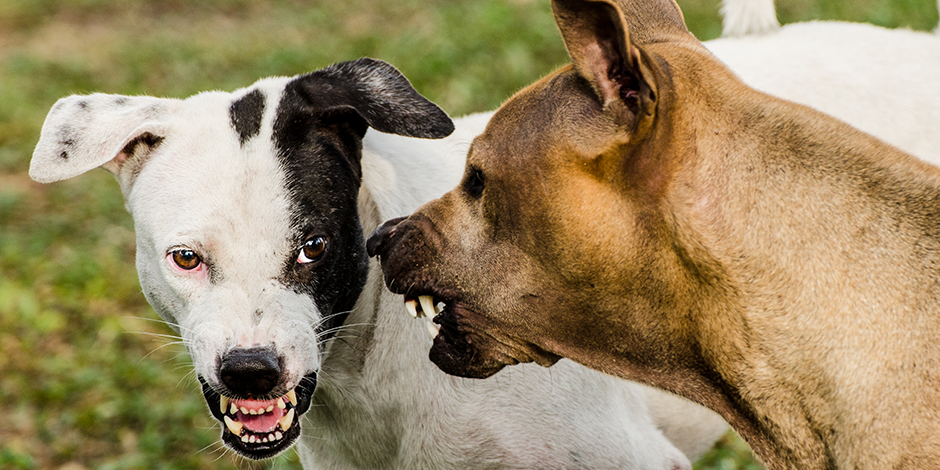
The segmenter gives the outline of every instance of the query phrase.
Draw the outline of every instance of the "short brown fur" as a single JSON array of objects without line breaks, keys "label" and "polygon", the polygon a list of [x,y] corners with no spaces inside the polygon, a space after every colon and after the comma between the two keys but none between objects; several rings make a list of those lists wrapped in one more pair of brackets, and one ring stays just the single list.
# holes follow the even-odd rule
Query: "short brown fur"
[{"label": "short brown fur", "polygon": [[[445,372],[484,378],[513,363],[535,361],[546,366],[563,356],[596,369],[663,388],[715,409],[737,430],[769,468],[940,468],[940,171],[828,116],[747,88],[688,33],[672,0],[624,2],[559,0],[552,3],[573,63],[518,93],[500,109],[471,149],[464,184],[404,220],[381,227],[370,241],[370,251],[381,255],[388,284],[411,296],[429,292],[449,303],[431,357]],[[483,180],[480,196],[468,190],[475,177]]]}]

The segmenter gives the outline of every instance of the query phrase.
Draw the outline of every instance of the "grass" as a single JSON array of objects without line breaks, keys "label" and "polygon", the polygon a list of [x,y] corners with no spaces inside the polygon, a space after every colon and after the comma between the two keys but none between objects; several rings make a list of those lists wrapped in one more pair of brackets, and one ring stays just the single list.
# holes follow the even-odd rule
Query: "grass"
[{"label": "grass", "polygon": [[[0,5],[0,416],[0,469],[213,469],[254,467],[219,450],[217,425],[208,416],[185,353],[143,299],[135,273],[133,227],[113,178],[99,170],[73,180],[45,186],[31,182],[25,173],[45,115],[55,100],[68,94],[101,92],[183,97],[208,89],[234,90],[269,75],[295,75],[339,61],[370,55],[396,64],[420,91],[454,115],[492,109],[516,90],[568,60],[551,18],[548,0],[430,0],[321,2],[297,0],[72,0],[4,0]],[[780,20],[841,19],[930,30],[938,23],[935,0],[779,0]],[[759,468],[739,439],[731,435],[697,465],[699,469]],[[679,0],[691,29],[703,40],[720,34],[717,0]],[[272,464],[277,468],[299,468],[296,458],[290,454]]]}]

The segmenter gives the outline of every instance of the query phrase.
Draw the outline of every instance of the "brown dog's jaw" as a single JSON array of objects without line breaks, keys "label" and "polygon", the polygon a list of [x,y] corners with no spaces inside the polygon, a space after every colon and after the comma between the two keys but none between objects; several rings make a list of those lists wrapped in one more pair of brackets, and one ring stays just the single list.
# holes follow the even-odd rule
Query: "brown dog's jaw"
[{"label": "brown dog's jaw", "polygon": [[487,318],[461,304],[448,304],[444,311],[434,318],[434,322],[439,324],[440,328],[429,353],[429,359],[443,371],[449,374],[467,378],[487,378],[502,370],[505,366],[531,362],[547,367],[553,365],[560,357],[544,351],[527,342],[517,340],[502,334],[500,329],[493,327],[492,322]]},{"label": "brown dog's jaw", "polygon": [[508,338],[498,338],[481,333],[473,327],[484,322],[483,317],[459,302],[439,299],[432,295],[421,295],[416,298],[405,295],[405,308],[413,318],[426,318],[429,322],[427,327],[434,341],[428,357],[443,371],[450,374],[468,378],[486,378],[499,372],[505,366],[528,362],[534,362],[546,367],[553,365],[560,357]]}]

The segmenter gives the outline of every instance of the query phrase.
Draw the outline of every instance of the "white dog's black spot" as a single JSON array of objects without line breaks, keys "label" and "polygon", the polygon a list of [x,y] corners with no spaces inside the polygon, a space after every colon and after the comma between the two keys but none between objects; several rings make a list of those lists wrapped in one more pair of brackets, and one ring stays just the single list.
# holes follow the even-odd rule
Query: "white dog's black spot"
[{"label": "white dog's black spot", "polygon": [[319,331],[333,331],[342,324],[358,298],[367,277],[368,257],[358,213],[357,198],[360,184],[362,140],[369,126],[385,132],[414,137],[443,138],[454,130],[453,122],[440,108],[419,94],[399,71],[387,63],[372,59],[360,59],[335,65],[296,78],[286,85],[276,112],[273,134],[277,155],[287,175],[286,184],[295,209],[292,224],[294,231],[294,246],[301,246],[311,237],[324,237],[327,248],[318,262],[299,264],[294,257],[287,260],[282,281],[313,298],[325,319],[319,327]]},{"label": "white dog's black spot", "polygon": [[239,137],[240,144],[243,145],[249,140],[259,134],[265,107],[265,95],[261,91],[256,89],[247,94],[233,103],[229,110],[230,121],[232,126]]}]

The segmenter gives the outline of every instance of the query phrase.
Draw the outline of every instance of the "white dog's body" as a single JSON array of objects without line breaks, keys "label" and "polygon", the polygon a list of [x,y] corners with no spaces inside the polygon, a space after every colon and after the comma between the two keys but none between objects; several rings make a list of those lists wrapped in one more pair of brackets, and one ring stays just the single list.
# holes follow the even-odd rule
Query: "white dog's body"
[{"label": "white dog's body", "polygon": [[[714,413],[673,396],[563,362],[550,369],[530,365],[508,369],[486,382],[443,375],[426,357],[431,342],[425,322],[406,316],[400,299],[383,288],[380,271],[373,261],[355,307],[331,341],[320,344],[318,326],[333,314],[284,282],[284,259],[297,258],[297,209],[290,203],[297,194],[283,186],[291,177],[275,161],[275,135],[284,88],[292,79],[275,79],[229,94],[203,94],[183,101],[98,95],[71,98],[52,109],[32,164],[31,175],[42,182],[63,179],[102,165],[118,175],[138,232],[138,267],[143,288],[159,313],[180,331],[198,373],[210,386],[218,387],[218,363],[229,348],[271,345],[283,358],[283,386],[276,394],[301,386],[301,377],[316,374],[316,392],[309,400],[298,450],[305,468],[637,468],[660,469],[686,468],[728,428]],[[940,94],[935,86],[940,60],[923,60],[940,52],[940,40],[923,34],[854,25],[849,45],[819,40],[842,32],[843,25],[820,23],[787,28],[758,37],[705,43],[751,85],[820,108],[927,160],[940,161],[940,133],[916,131],[935,122]],[[357,208],[363,234],[370,233],[381,221],[408,213],[458,184],[470,140],[484,128],[488,114],[458,119],[455,133],[443,140],[422,140],[369,131],[363,141]],[[192,245],[214,263],[202,279],[191,280],[168,268],[168,250]],[[255,90],[263,91],[265,112],[256,131],[236,122],[233,103],[241,102]],[[912,61],[926,67],[902,86],[884,87]],[[147,158],[128,166],[124,159],[138,151],[127,144],[149,133]],[[917,35],[918,49],[912,51],[904,40]]]},{"label": "white dog's body", "polygon": [[916,156],[940,163],[940,148],[937,137],[940,126],[940,94],[928,87],[940,79],[940,39],[936,35],[900,29],[887,29],[865,24],[834,22],[810,22],[787,25],[766,34],[752,37],[716,39],[703,44],[752,87],[823,111]]}]

